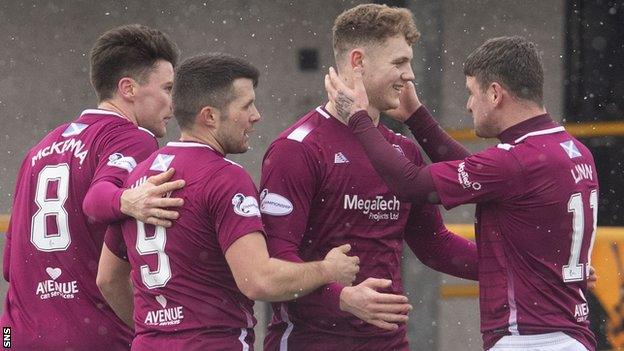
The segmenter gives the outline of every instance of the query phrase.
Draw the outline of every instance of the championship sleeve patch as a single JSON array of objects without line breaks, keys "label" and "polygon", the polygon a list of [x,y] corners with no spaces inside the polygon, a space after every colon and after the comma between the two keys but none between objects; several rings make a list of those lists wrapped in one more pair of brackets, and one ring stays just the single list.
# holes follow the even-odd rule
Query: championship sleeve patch
[{"label": "championship sleeve patch", "polygon": [[268,189],[264,189],[260,195],[261,202],[260,211],[266,214],[276,216],[284,216],[290,214],[293,210],[293,206],[291,202],[285,197],[281,195],[274,193],[270,193]]},{"label": "championship sleeve patch", "polygon": [[246,196],[240,193],[238,193],[233,196],[232,201],[233,208],[235,213],[241,216],[248,217],[261,217],[258,204],[257,199],[253,196]]},{"label": "championship sleeve patch", "polygon": [[137,163],[134,158],[129,156],[125,156],[120,153],[114,153],[109,156],[107,165],[110,166],[120,168],[125,170],[130,173],[137,165]]}]

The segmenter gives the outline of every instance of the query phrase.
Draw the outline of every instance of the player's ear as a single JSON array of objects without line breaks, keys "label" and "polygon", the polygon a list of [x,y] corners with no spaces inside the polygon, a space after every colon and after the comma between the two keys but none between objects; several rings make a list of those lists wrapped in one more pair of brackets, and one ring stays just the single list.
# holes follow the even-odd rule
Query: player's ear
[{"label": "player's ear", "polygon": [[221,113],[220,110],[212,106],[204,106],[200,111],[197,118],[199,123],[212,129],[217,128],[221,117]]},{"label": "player's ear", "polygon": [[502,102],[503,96],[503,88],[500,84],[496,82],[492,82],[489,87],[488,90],[488,98],[493,105],[498,105]]},{"label": "player's ear", "polygon": [[134,98],[136,91],[137,82],[133,79],[129,77],[123,77],[118,81],[117,90],[118,95],[124,99],[130,100],[134,100]]},{"label": "player's ear", "polygon": [[350,67],[352,68],[359,67],[363,67],[364,53],[364,49],[362,48],[354,48],[356,49],[352,49],[349,53],[349,59]]}]

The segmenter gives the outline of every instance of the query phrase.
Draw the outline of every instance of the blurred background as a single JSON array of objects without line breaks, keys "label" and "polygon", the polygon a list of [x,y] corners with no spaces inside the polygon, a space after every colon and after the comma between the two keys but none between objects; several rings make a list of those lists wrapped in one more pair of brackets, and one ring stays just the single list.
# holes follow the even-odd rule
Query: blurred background
[{"label": "blurred background", "polygon": [[[257,125],[251,151],[231,158],[245,166],[257,183],[263,154],[270,143],[280,132],[309,110],[326,102],[322,78],[333,61],[331,45],[331,28],[336,15],[362,1],[261,1],[239,0],[217,1],[130,1],[102,0],[13,1],[0,1],[0,119],[0,233],[6,230],[17,170],[25,152],[56,125],[76,118],[83,109],[95,107],[96,99],[89,82],[89,51],[96,38],[107,29],[127,23],[140,23],[163,30],[179,45],[183,58],[202,52],[224,52],[245,57],[258,67],[262,74],[256,97],[263,120]],[[545,105],[551,115],[590,147],[594,155],[601,184],[598,234],[593,260],[601,279],[590,307],[599,339],[599,349],[617,348],[624,344],[623,324],[624,310],[620,256],[624,251],[624,214],[624,15],[624,1],[540,0],[415,0],[379,2],[411,9],[422,37],[414,47],[413,65],[419,96],[446,129],[473,151],[495,144],[495,140],[477,139],[471,131],[472,119],[465,107],[467,96],[462,64],[467,55],[488,38],[505,35],[522,35],[535,42],[542,53],[545,72]],[[415,308],[410,316],[409,335],[412,350],[481,350],[476,284],[437,273],[425,267],[406,250],[403,266],[405,287]],[[458,233],[472,238],[473,207],[464,206],[444,215],[450,227]],[[257,305],[258,324],[256,335],[258,342],[264,338],[264,326],[270,312],[263,303]],[[180,135],[173,121],[162,144]],[[0,291],[3,298],[7,283],[2,280]],[[389,122],[396,131],[410,133]]]}]

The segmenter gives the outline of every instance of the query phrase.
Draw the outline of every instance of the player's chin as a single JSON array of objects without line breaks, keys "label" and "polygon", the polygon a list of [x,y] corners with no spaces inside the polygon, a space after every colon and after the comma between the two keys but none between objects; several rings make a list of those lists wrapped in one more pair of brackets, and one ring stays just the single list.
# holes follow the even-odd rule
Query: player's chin
[{"label": "player's chin", "polygon": [[391,97],[387,99],[386,99],[384,108],[380,110],[384,111],[391,110],[398,108],[400,105],[400,101],[398,97]]},{"label": "player's chin", "polygon": [[155,130],[153,131],[154,135],[158,138],[161,138],[165,136],[166,134],[166,126],[161,126],[163,127],[155,128]]}]

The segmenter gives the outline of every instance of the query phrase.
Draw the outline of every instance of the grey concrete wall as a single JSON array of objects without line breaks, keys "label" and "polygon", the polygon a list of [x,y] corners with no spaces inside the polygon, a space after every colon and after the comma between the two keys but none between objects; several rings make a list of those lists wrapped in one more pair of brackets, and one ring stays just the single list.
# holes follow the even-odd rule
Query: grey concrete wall
[{"label": "grey concrete wall", "polygon": [[[51,1],[0,1],[0,117],[3,125],[0,131],[0,213],[9,213],[16,172],[25,151],[56,125],[74,118],[82,109],[95,106],[95,96],[88,81],[88,52],[94,40],[105,30],[124,23],[142,23],[166,31],[178,44],[184,57],[200,52],[220,51],[245,56],[262,70],[262,78],[257,92],[258,106],[264,119],[257,127],[252,151],[232,159],[244,164],[257,181],[263,152],[276,135],[303,113],[322,102],[325,97],[322,78],[327,66],[332,64],[330,27],[337,14],[361,1],[259,1],[241,0],[219,1],[81,1],[55,0]],[[564,1],[560,0],[514,2],[510,0],[447,0],[441,1],[415,0],[406,2],[413,11],[423,37],[414,50],[414,65],[421,97],[434,111],[443,125],[450,128],[470,127],[472,118],[464,111],[466,96],[461,65],[466,55],[488,37],[520,33],[536,41],[544,52],[547,108],[557,117],[562,110],[563,50]],[[448,279],[424,267],[407,251],[404,266],[406,291],[415,307],[409,327],[412,350],[478,350],[480,346],[476,300],[439,300],[438,285]],[[318,48],[321,67],[317,72],[300,72],[297,67],[297,50],[303,47]],[[473,209],[467,206],[445,215],[450,222],[472,222]],[[178,130],[172,121],[166,141],[177,139]],[[478,150],[489,143],[483,142],[470,145],[471,150]],[[264,329],[260,326],[256,337],[262,341]],[[264,305],[259,305],[260,321],[265,314]],[[0,283],[0,293],[6,287]]]}]

